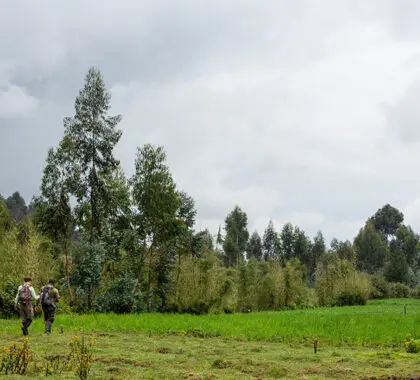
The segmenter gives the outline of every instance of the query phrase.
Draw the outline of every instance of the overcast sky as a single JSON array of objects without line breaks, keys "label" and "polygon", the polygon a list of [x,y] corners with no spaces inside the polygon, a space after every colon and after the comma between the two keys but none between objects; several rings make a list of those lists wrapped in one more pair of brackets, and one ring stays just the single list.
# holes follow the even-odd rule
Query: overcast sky
[{"label": "overcast sky", "polygon": [[112,94],[112,114],[123,114],[123,136],[116,150],[127,176],[132,176],[136,147],[148,142],[165,146],[170,167],[178,186],[194,197],[198,211],[197,230],[208,226],[214,234],[237,203],[248,215],[250,232],[257,228],[261,234],[271,218],[279,230],[286,221],[297,224],[312,236],[321,229],[327,238],[352,239],[369,216],[387,202],[404,211],[407,222],[420,232],[420,10],[420,0],[346,0],[271,0],[162,0],[77,1],[22,0],[1,3],[0,22],[0,194],[8,196],[17,189],[28,201],[37,193],[48,148],[57,144],[63,133],[62,117],[73,115],[73,103],[90,65],[99,67]]}]

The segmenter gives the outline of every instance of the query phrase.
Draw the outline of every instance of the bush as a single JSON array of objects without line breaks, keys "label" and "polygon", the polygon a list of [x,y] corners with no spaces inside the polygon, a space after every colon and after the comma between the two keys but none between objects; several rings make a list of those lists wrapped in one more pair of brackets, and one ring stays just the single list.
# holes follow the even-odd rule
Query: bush
[{"label": "bush", "polygon": [[132,292],[133,286],[134,284],[132,279],[124,277],[112,282],[107,290],[102,294],[97,296],[94,303],[95,309],[100,312],[114,312],[119,314],[144,311],[146,308],[141,292],[133,296]]},{"label": "bush", "polygon": [[413,289],[410,290],[410,296],[411,298],[415,298],[420,299],[420,285],[419,285]]},{"label": "bush", "polygon": [[31,347],[29,346],[29,342],[28,338],[25,338],[22,346],[18,346],[16,342],[7,347],[3,347],[3,354],[1,358],[0,365],[0,374],[3,373],[6,375],[11,374],[15,374],[24,375],[33,357],[33,353]]},{"label": "bush", "polygon": [[390,283],[382,276],[372,276],[372,283],[373,289],[371,294],[372,298],[376,299],[380,299],[389,297],[390,291]]},{"label": "bush", "polygon": [[341,293],[337,296],[335,301],[334,306],[344,306],[361,305],[365,305],[367,300],[363,295],[364,294],[347,292],[346,291]]},{"label": "bush", "polygon": [[409,287],[405,284],[397,282],[398,283],[391,283],[390,286],[390,295],[388,295],[392,298],[408,298],[410,294],[410,291]]},{"label": "bush", "polygon": [[324,306],[364,305],[372,291],[371,279],[366,275],[357,271],[352,264],[346,260],[336,259],[323,266],[317,267],[316,290],[319,305]]},{"label": "bush", "polygon": [[94,342],[91,338],[90,342],[86,342],[86,339],[81,330],[69,343],[70,348],[71,350],[69,356],[71,358],[71,362],[75,364],[75,372],[79,379],[84,380],[88,379],[91,368],[93,361],[93,344]]},{"label": "bush", "polygon": [[0,294],[0,317],[5,319],[12,318],[17,314],[14,308],[14,302],[17,290],[20,284],[19,282],[10,280],[7,281],[3,291]]},{"label": "bush", "polygon": [[408,335],[405,340],[405,344],[406,350],[408,353],[416,353],[420,352],[420,341],[418,338],[417,340],[412,338],[411,335]]},{"label": "bush", "polygon": [[181,261],[178,260],[174,272],[176,280],[172,289],[168,296],[167,301],[162,310],[166,312],[175,312],[199,314],[209,313],[233,312],[236,310],[238,302],[238,270],[225,268],[217,254],[213,252],[205,252],[200,259],[192,257],[183,257]]},{"label": "bush", "polygon": [[186,312],[198,315],[205,314],[207,314],[209,310],[210,307],[209,304],[202,300],[194,301],[189,310],[186,310]]}]

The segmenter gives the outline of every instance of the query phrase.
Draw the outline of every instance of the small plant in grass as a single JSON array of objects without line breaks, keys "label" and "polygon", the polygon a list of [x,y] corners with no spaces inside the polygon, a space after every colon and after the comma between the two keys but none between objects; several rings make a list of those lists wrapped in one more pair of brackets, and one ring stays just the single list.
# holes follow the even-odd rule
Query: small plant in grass
[{"label": "small plant in grass", "polygon": [[32,359],[32,350],[29,345],[29,341],[26,337],[22,346],[18,346],[17,343],[13,343],[8,347],[3,347],[2,354],[0,365],[0,374],[18,374],[23,375],[26,371],[29,364]]},{"label": "small plant in grass", "polygon": [[69,371],[73,369],[73,366],[71,354],[65,355],[51,355],[45,357],[45,365],[41,369],[45,376],[56,374],[61,375],[63,371]]},{"label": "small plant in grass", "polygon": [[410,353],[416,353],[420,352],[420,339],[413,339],[410,334],[405,339],[405,347],[407,352]]},{"label": "small plant in grass", "polygon": [[222,360],[223,359],[217,359],[213,362],[212,366],[213,368],[224,369],[228,368],[232,366],[231,362]]},{"label": "small plant in grass", "polygon": [[78,377],[82,380],[88,379],[89,373],[92,365],[93,359],[93,340],[87,342],[81,330],[77,331],[76,329],[76,333],[72,340],[69,343],[71,349],[70,353],[71,361],[75,366],[76,373]]}]

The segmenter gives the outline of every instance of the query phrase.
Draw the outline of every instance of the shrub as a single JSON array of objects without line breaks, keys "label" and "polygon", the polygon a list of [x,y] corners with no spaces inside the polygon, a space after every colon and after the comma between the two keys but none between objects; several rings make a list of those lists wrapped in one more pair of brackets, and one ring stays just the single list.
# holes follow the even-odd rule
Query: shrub
[{"label": "shrub", "polygon": [[334,259],[326,264],[317,268],[316,287],[315,289],[319,305],[324,306],[364,305],[366,302],[372,290],[371,282],[368,276],[357,271],[352,264],[346,260]]},{"label": "shrub", "polygon": [[220,290],[216,301],[213,305],[213,311],[222,311],[228,314],[235,312],[237,301],[237,284],[236,279],[237,275],[237,271],[230,268],[226,270],[226,275],[218,290]]},{"label": "shrub", "polygon": [[334,306],[345,306],[358,305],[362,305],[366,304],[367,299],[363,297],[363,295],[359,293],[360,294],[344,291],[337,296],[335,301]]},{"label": "shrub", "polygon": [[410,291],[409,287],[405,284],[397,282],[398,283],[391,283],[390,286],[390,297],[395,298],[408,298],[410,293]]},{"label": "shrub", "polygon": [[338,284],[337,291],[334,297],[332,304],[334,306],[342,306],[361,305],[365,305],[371,292],[371,284],[367,276],[356,271],[352,273],[349,273],[345,279]]},{"label": "shrub", "polygon": [[382,276],[378,275],[376,276],[372,276],[372,285],[373,287],[371,295],[373,299],[380,299],[389,297],[390,291],[390,286],[389,282]]},{"label": "shrub", "polygon": [[307,286],[304,278],[306,271],[305,267],[297,258],[289,261],[284,268],[278,261],[270,261],[260,263],[259,273],[255,280],[256,285],[252,294],[254,300],[255,310],[275,310],[288,308],[292,309],[305,307],[312,304],[312,295]]},{"label": "shrub", "polygon": [[209,312],[231,312],[235,311],[237,304],[237,271],[223,267],[222,262],[214,252],[205,252],[200,259],[192,257],[182,257],[182,260],[178,260],[174,273],[176,280],[173,288],[162,311],[169,312],[175,312],[199,314],[203,314]]},{"label": "shrub", "polygon": [[96,296],[94,304],[96,310],[102,312],[113,312],[121,314],[125,313],[145,311],[146,307],[141,292],[133,296],[132,292],[134,280],[124,277],[112,282],[107,290],[103,294]]},{"label": "shrub", "polygon": [[5,319],[12,318],[16,315],[16,311],[14,309],[14,301],[18,287],[20,283],[16,281],[8,280],[5,285],[4,289],[0,294],[0,317]]},{"label": "shrub", "polygon": [[84,336],[80,330],[69,343],[71,351],[69,355],[71,359],[69,360],[76,366],[75,371],[77,376],[82,380],[88,379],[89,374],[93,360],[93,341],[87,342]]},{"label": "shrub", "polygon": [[44,365],[39,367],[36,366],[46,377],[50,375],[57,375],[61,376],[64,371],[73,369],[73,365],[71,361],[72,358],[70,354],[63,355],[63,354],[54,354],[45,356]]},{"label": "shrub", "polygon": [[32,359],[33,354],[29,344],[28,338],[25,338],[22,346],[18,346],[15,342],[8,347],[3,347],[3,353],[0,364],[0,373],[9,374],[16,374],[23,375],[26,371],[29,363]]},{"label": "shrub", "polygon": [[187,312],[198,315],[204,314],[208,313],[210,307],[209,304],[202,300],[198,300],[194,302],[193,302],[190,308],[185,311]]},{"label": "shrub", "polygon": [[420,350],[420,339],[414,339],[410,336],[412,335],[408,335],[405,340],[405,347],[407,352],[410,353],[418,353]]},{"label": "shrub", "polygon": [[310,298],[310,293],[306,284],[305,278],[306,272],[306,267],[296,258],[288,262],[284,270],[284,293],[283,307],[288,308],[304,307],[312,302]]},{"label": "shrub", "polygon": [[415,298],[420,299],[420,285],[419,285],[413,289],[410,290],[410,296],[411,298]]},{"label": "shrub", "polygon": [[71,284],[77,287],[75,293],[76,309],[91,309],[94,300],[95,292],[98,289],[101,282],[101,268],[105,255],[105,250],[103,242],[98,242],[90,243],[88,236],[83,236],[73,244],[71,253],[73,262],[73,269],[71,279]]}]

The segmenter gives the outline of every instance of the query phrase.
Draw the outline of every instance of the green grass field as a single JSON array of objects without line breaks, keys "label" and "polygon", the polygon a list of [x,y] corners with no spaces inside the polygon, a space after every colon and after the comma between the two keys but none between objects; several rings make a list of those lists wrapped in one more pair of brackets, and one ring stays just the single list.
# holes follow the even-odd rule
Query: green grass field
[{"label": "green grass field", "polygon": [[[95,360],[90,377],[105,379],[141,378],[239,379],[264,378],[315,379],[332,378],[358,379],[364,376],[397,376],[420,375],[420,354],[409,354],[405,352],[403,341],[407,334],[420,339],[420,300],[405,299],[395,300],[372,301],[366,306],[283,311],[240,314],[195,316],[191,315],[157,314],[122,315],[108,314],[74,315],[58,315],[52,336],[42,336],[43,326],[41,319],[36,319],[30,329],[30,341],[39,363],[47,353],[63,354],[75,328],[83,328],[86,334],[97,339],[95,347]],[[21,341],[19,320],[0,320],[0,346],[6,345],[12,341]],[[317,355],[313,349],[314,338],[319,340]],[[41,375],[31,372],[25,378],[36,378]],[[75,378],[75,374],[67,373],[62,378]]]}]

